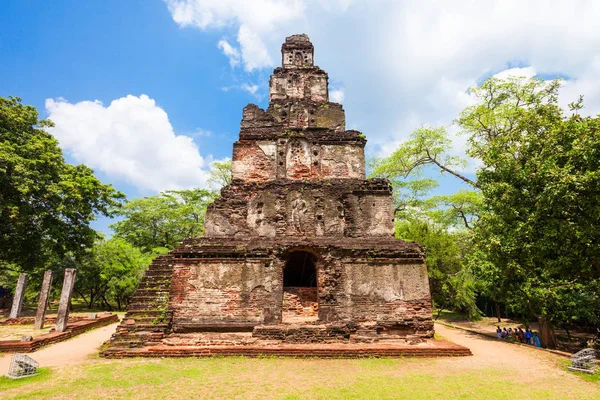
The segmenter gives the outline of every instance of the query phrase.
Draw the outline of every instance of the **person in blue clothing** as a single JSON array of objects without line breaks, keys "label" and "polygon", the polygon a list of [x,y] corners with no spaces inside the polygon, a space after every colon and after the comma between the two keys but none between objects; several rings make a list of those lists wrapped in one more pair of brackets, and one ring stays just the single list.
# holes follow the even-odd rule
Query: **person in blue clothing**
[{"label": "person in blue clothing", "polygon": [[499,339],[503,339],[503,333],[502,329],[498,326],[496,331],[497,335],[497,336]]},{"label": "person in blue clothing", "polygon": [[533,333],[533,340],[535,344],[536,347],[541,347],[541,344],[538,336],[536,335],[538,334]]},{"label": "person in blue clothing", "polygon": [[526,328],[525,335],[526,343],[530,345],[532,344],[532,331],[528,328]]}]

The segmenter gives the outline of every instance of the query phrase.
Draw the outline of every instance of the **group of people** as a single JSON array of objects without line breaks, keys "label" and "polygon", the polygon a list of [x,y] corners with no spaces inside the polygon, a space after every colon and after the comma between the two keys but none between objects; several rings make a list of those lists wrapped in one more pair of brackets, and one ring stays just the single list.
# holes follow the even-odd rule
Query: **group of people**
[{"label": "group of people", "polygon": [[501,339],[518,342],[535,346],[540,347],[541,345],[540,340],[537,334],[527,327],[525,331],[520,327],[513,330],[511,327],[502,329],[498,325],[496,332],[499,339]]}]

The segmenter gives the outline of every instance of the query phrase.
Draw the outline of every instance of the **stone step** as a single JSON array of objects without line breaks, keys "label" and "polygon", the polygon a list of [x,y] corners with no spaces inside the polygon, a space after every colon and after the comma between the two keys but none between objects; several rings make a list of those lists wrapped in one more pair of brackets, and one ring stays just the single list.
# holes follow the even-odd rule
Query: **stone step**
[{"label": "stone step", "polygon": [[169,294],[167,293],[161,293],[163,294],[153,295],[149,295],[145,294],[137,295],[137,294],[132,297],[130,301],[130,304],[134,304],[152,302],[168,302],[169,298]]},{"label": "stone step", "polygon": [[160,316],[165,315],[170,318],[172,313],[173,312],[161,310],[149,310],[147,311],[128,311],[126,314],[125,318],[144,318],[146,317],[150,318],[150,317],[154,318]]},{"label": "stone step", "polygon": [[159,333],[163,333],[167,332],[170,328],[170,324],[135,324],[133,325],[119,325],[119,329],[120,328],[126,329],[131,332],[138,332]]},{"label": "stone step", "polygon": [[112,338],[112,342],[115,343],[120,343],[124,342],[131,343],[137,342],[138,343],[143,343],[145,340],[144,336],[128,333],[122,333]]},{"label": "stone step", "polygon": [[168,304],[169,303],[165,302],[162,304],[153,304],[143,303],[135,304],[133,303],[128,306],[128,311],[133,312],[159,311],[164,312],[169,311],[167,310]]},{"label": "stone step", "polygon": [[149,288],[144,287],[140,288],[139,286],[135,292],[136,296],[146,296],[150,295],[151,296],[165,294],[163,295],[168,295],[169,293],[169,288],[159,287],[153,286],[155,287],[147,287]]},{"label": "stone step", "polygon": [[137,348],[145,346],[143,341],[130,341],[132,342],[126,341],[115,341],[111,342],[110,347],[115,349],[124,348]]},{"label": "stone step", "polygon": [[[121,324],[123,327],[140,326],[151,326],[166,325],[170,325],[171,321],[170,319],[153,319],[149,318],[145,319],[125,318]],[[125,321],[134,321],[133,323],[125,323]]]},{"label": "stone step", "polygon": [[161,288],[170,287],[170,283],[171,281],[170,277],[168,278],[153,277],[149,277],[143,276],[138,286],[138,288],[146,288],[159,287]]},{"label": "stone step", "polygon": [[173,270],[172,268],[166,269],[153,269],[151,268],[146,271],[146,276],[156,276],[158,275],[171,276]]},{"label": "stone step", "polygon": [[170,282],[166,282],[154,280],[150,280],[145,278],[144,277],[138,286],[137,289],[149,289],[170,290]]}]

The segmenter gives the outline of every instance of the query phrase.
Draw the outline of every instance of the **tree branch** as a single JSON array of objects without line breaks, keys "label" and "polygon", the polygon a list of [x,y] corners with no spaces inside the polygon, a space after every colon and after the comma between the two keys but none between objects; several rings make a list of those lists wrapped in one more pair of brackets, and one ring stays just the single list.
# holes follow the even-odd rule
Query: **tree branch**
[{"label": "tree branch", "polygon": [[478,183],[454,171],[450,169],[438,162],[435,158],[431,157],[429,152],[427,149],[426,152],[432,163],[433,163],[438,166],[442,170],[451,174],[467,183],[476,188],[480,188],[479,187]]},{"label": "tree branch", "polygon": [[467,229],[471,229],[473,228],[469,225],[468,220],[465,214],[462,209],[453,205],[452,206],[459,214],[463,220],[465,225]]}]

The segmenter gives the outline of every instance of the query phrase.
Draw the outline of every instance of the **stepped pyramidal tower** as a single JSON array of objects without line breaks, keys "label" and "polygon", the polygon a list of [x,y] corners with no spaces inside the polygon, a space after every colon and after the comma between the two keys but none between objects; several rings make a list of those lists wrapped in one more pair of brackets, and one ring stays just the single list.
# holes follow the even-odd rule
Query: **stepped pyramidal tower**
[{"label": "stepped pyramidal tower", "polygon": [[239,139],[233,146],[232,183],[221,190],[221,197],[208,207],[205,222],[205,237],[186,240],[169,254],[157,258],[146,272],[122,322],[104,354],[117,356],[153,346],[159,355],[181,355],[181,346],[208,346],[216,343],[238,346],[266,343],[334,343],[370,342],[391,339],[420,340],[433,336],[432,307],[423,246],[394,239],[394,210],[391,185],[386,179],[366,179],[364,148],[367,140],[359,131],[345,129],[345,113],[341,104],[329,102],[328,74],[314,64],[314,48],[306,34],[289,36],[282,46],[282,66],[275,68],[270,80],[269,105],[265,111],[252,103],[244,108]]}]

